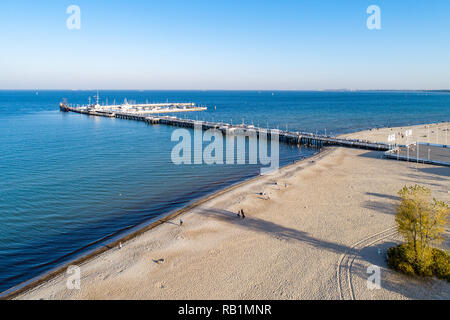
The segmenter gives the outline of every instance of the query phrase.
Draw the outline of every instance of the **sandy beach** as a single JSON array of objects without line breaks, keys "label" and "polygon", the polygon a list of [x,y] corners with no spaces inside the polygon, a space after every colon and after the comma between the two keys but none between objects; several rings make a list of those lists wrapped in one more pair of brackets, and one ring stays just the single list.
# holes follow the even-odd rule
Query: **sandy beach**
[{"label": "sandy beach", "polygon": [[[353,138],[372,141],[373,142],[380,142],[389,143],[388,139],[388,135],[395,134],[395,142],[398,144],[403,144],[419,142],[437,144],[442,144],[449,145],[450,133],[450,122],[442,122],[440,123],[428,124],[405,127],[395,127],[379,128],[343,135],[344,138]],[[406,130],[412,130],[412,135],[407,137],[405,133]]]},{"label": "sandy beach", "polygon": [[[314,157],[280,169],[276,174],[257,178],[209,200],[201,205],[163,224],[97,256],[81,265],[81,290],[70,290],[65,286],[69,275],[63,273],[16,298],[23,299],[450,299],[450,284],[436,279],[421,280],[404,276],[388,270],[385,261],[386,250],[400,241],[394,229],[394,209],[398,202],[397,191],[404,185],[420,184],[429,187],[436,198],[450,203],[450,168],[383,159],[380,152],[341,148],[329,148]],[[405,131],[406,127],[369,130],[347,136],[374,141],[387,141],[387,134]],[[367,268],[372,265],[381,267],[381,289],[367,289]],[[432,143],[445,143],[449,122],[430,126],[431,138],[437,133],[437,137]],[[413,126],[413,136],[427,140],[428,126]],[[246,218],[239,218],[236,214],[239,209],[244,209]],[[181,217],[183,225],[178,225]],[[449,248],[448,240],[444,245]]]}]

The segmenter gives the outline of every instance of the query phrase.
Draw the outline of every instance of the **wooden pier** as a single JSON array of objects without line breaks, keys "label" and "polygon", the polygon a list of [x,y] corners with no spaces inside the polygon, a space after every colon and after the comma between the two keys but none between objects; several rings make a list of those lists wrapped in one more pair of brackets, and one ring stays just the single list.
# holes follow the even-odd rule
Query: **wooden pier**
[{"label": "wooden pier", "polygon": [[202,130],[215,129],[220,131],[224,134],[232,134],[255,135],[258,137],[263,132],[269,140],[272,134],[277,134],[280,142],[297,145],[304,145],[309,147],[320,148],[327,146],[337,146],[370,150],[381,151],[389,151],[389,145],[384,143],[376,143],[354,139],[344,139],[304,132],[294,132],[272,129],[259,128],[251,125],[233,125],[226,123],[220,123],[187,119],[182,119],[172,116],[155,116],[144,115],[137,113],[115,112],[105,112],[86,110],[66,106],[64,111],[73,112],[90,115],[147,122],[150,125],[161,124],[166,125],[193,129],[197,125],[201,125]]}]

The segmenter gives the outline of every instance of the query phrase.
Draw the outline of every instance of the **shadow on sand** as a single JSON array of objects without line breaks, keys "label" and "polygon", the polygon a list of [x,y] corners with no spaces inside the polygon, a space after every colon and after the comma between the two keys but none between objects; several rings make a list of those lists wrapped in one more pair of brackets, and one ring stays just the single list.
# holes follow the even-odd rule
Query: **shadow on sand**
[{"label": "shadow on sand", "polygon": [[381,201],[373,200],[368,200],[363,203],[363,207],[370,210],[377,211],[384,214],[394,215],[395,213],[396,208],[396,204],[392,203],[389,203]]},{"label": "shadow on sand", "polygon": [[383,159],[384,153],[380,151],[369,151],[362,154],[358,155],[358,157],[368,158],[377,159]]},{"label": "shadow on sand", "polygon": [[444,177],[447,177],[447,178],[443,178],[442,180],[447,180],[448,182],[448,177],[449,177],[450,177],[450,167],[438,166],[434,167],[420,168],[418,170],[421,172],[428,174],[432,174]]},{"label": "shadow on sand", "polygon": [[[347,246],[328,241],[315,238],[302,231],[287,227],[271,222],[248,216],[244,219],[237,217],[236,213],[226,210],[214,209],[201,209],[201,214],[206,215],[212,218],[255,231],[271,235],[275,238],[290,241],[300,241],[321,250],[326,250],[340,255],[346,253],[351,253],[356,255],[355,263],[352,267],[352,276],[362,278],[365,282],[370,274],[367,274],[367,268],[359,263],[358,259],[365,261],[369,265],[378,265],[389,272],[389,277],[383,278],[382,283],[383,288],[409,298],[418,298],[422,299],[435,298],[427,294],[429,286],[426,281],[420,280],[416,283],[412,283],[407,277],[387,269],[386,252],[388,248],[397,245],[397,243],[390,241],[367,247],[360,250],[355,250]],[[393,206],[380,202],[377,204],[383,204],[382,209],[385,213],[393,214]],[[383,198],[396,199],[396,197],[380,194],[371,194]],[[344,269],[348,266],[342,266]],[[419,286],[419,290],[415,287]]]},{"label": "shadow on sand", "polygon": [[294,240],[303,242],[322,250],[327,250],[339,254],[341,254],[349,250],[349,247],[331,242],[320,240],[310,236],[305,232],[284,226],[268,221],[248,216],[244,219],[237,217],[236,213],[227,210],[211,209],[204,209],[200,211],[203,215],[207,215],[213,218],[246,228],[258,232],[262,232],[266,234],[269,234],[275,238],[288,241]]},{"label": "shadow on sand", "polygon": [[377,193],[367,192],[366,194],[370,196],[372,196],[387,199],[391,200],[395,200],[397,201],[401,199],[400,197],[386,194]]},{"label": "shadow on sand", "polygon": [[[422,278],[407,276],[394,271],[388,268],[386,257],[387,248],[395,246],[399,243],[392,241],[388,241],[379,244],[363,248],[359,253],[360,260],[356,259],[352,267],[352,281],[354,284],[362,282],[362,286],[359,286],[360,291],[356,293],[356,298],[364,299],[368,299],[372,298],[379,299],[376,290],[370,291],[366,285],[367,280],[370,275],[366,269],[370,264],[381,267],[380,280],[380,285],[382,289],[398,294],[395,298],[400,298],[405,297],[411,299],[450,299],[450,284],[445,281],[432,278]],[[361,264],[361,260],[366,262]]]}]

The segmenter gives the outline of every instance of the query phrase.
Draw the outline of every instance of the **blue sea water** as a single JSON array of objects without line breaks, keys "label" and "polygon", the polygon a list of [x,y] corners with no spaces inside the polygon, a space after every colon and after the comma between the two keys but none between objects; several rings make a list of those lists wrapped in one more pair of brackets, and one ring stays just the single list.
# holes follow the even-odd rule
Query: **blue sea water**
[{"label": "blue sea water", "polygon": [[[58,105],[63,98],[74,104],[84,104],[97,93],[89,91],[0,91],[0,292],[49,270],[108,241],[131,228],[166,214],[212,192],[256,175],[259,171],[259,165],[174,165],[171,161],[171,151],[176,142],[171,142],[171,134],[175,128],[126,120],[103,118],[59,112]],[[217,91],[100,91],[102,102],[121,102],[125,99],[138,102],[191,102],[208,105],[208,111],[176,115],[193,119],[240,123],[245,122],[264,127],[325,133],[334,135],[376,127],[409,125],[450,120],[450,94],[446,92],[351,92]],[[316,150],[280,145],[280,162],[285,165],[293,160],[312,155]]]}]

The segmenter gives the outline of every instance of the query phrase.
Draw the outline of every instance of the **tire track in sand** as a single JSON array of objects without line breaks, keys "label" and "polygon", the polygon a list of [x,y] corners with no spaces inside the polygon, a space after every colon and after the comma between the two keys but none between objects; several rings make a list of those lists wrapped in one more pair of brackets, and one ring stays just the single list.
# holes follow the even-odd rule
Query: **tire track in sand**
[{"label": "tire track in sand", "polygon": [[394,226],[378,233],[372,235],[359,241],[351,246],[345,253],[341,255],[338,263],[336,272],[337,276],[338,288],[341,300],[356,300],[355,294],[352,281],[352,267],[354,261],[361,251],[364,248],[372,245],[396,234],[396,227]]}]

